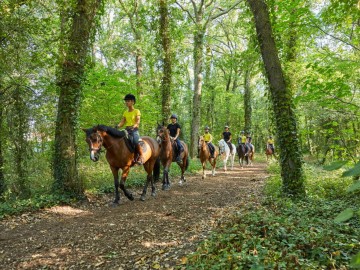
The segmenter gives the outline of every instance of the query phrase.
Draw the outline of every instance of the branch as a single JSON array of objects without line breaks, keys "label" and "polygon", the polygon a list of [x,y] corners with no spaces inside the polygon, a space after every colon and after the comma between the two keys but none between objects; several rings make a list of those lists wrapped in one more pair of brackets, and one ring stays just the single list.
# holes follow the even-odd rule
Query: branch
[{"label": "branch", "polygon": [[209,18],[211,19],[208,20],[214,20],[219,17],[225,14],[226,14],[233,9],[244,0],[240,0],[238,1],[237,1],[234,5],[227,9]]},{"label": "branch", "polygon": [[[195,22],[194,18],[189,11],[182,6],[177,0],[175,0],[176,4],[185,12],[189,15],[190,19],[196,24],[196,20]],[[196,6],[194,2],[192,1],[194,7],[194,11],[196,15],[197,10],[196,12]]]},{"label": "branch", "polygon": [[314,24],[314,28],[315,27],[321,31],[325,34],[331,37],[348,45],[354,49],[360,51],[360,49],[354,45],[346,41],[331,34],[322,29],[321,27],[316,24]]}]

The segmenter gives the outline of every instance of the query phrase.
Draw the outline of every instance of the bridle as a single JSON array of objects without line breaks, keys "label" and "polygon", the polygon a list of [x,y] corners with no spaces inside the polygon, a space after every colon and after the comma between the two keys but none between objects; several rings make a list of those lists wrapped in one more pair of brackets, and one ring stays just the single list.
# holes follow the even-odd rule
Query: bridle
[{"label": "bridle", "polygon": [[97,148],[91,147],[93,146],[93,142],[90,140],[91,145],[89,149],[92,152],[93,151],[97,153],[101,151],[101,148],[103,144],[103,139],[99,133],[97,131],[96,134],[96,143],[100,146]]}]

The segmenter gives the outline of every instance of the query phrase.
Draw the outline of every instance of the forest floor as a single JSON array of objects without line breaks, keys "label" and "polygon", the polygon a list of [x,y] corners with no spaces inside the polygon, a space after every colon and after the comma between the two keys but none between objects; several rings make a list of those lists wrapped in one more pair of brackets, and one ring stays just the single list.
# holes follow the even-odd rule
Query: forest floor
[{"label": "forest floor", "polygon": [[121,196],[121,205],[112,208],[109,203],[114,199],[112,194],[95,197],[88,197],[87,201],[68,206],[59,206],[32,213],[27,213],[0,221],[0,269],[153,269],[168,269],[181,268],[186,262],[186,255],[194,251],[198,243],[209,235],[219,221],[223,221],[235,211],[241,211],[242,205],[259,203],[264,182],[267,177],[266,163],[257,163],[242,169],[237,164],[233,169],[226,172],[218,167],[216,176],[212,177],[209,170],[204,181],[200,175],[187,175],[186,184],[178,186],[178,178],[172,179],[171,191],[161,191],[161,184],[157,183],[157,197],[150,197],[150,188],[145,202],[139,201],[141,189],[131,189],[136,199],[130,202],[125,196]]}]

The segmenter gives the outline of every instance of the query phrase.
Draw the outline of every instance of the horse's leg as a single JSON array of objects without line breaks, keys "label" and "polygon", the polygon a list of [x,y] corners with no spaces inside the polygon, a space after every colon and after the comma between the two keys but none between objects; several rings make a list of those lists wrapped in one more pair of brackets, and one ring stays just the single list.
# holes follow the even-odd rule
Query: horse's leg
[{"label": "horse's leg", "polygon": [[132,193],[129,192],[125,187],[125,182],[129,172],[130,168],[131,167],[126,167],[124,168],[123,168],[120,184],[120,188],[124,193],[124,194],[128,199],[132,201],[133,199],[134,201],[134,198],[132,194]]},{"label": "horse's leg", "polygon": [[227,169],[227,165],[228,155],[226,155],[224,161],[224,170],[226,173]]},{"label": "horse's leg", "polygon": [[167,165],[164,169],[164,179],[163,183],[162,190],[168,190],[170,189],[169,174],[169,166]]},{"label": "horse's leg", "polygon": [[216,160],[217,159],[213,159],[213,161],[211,165],[212,167],[212,176],[215,176]]},{"label": "horse's leg", "polygon": [[117,168],[110,166],[111,170],[113,174],[114,180],[115,194],[115,198],[113,202],[115,204],[119,204],[120,199],[119,188],[119,173],[118,175],[119,168]]},{"label": "horse's leg", "polygon": [[179,183],[180,187],[185,181],[184,172],[185,172],[186,164],[187,160],[186,159],[180,164],[178,163],[179,166],[181,170],[181,177]]},{"label": "horse's leg", "polygon": [[202,164],[203,172],[202,179],[205,179],[206,177],[205,169],[206,165],[206,160],[201,162]]},{"label": "horse's leg", "polygon": [[147,173],[147,178],[143,188],[143,191],[140,198],[141,201],[145,201],[145,197],[146,197],[147,190],[149,183],[151,183],[152,191],[152,196],[155,196],[156,194],[154,183],[152,175],[152,171],[153,165],[151,162],[147,162],[144,164],[144,168]]}]

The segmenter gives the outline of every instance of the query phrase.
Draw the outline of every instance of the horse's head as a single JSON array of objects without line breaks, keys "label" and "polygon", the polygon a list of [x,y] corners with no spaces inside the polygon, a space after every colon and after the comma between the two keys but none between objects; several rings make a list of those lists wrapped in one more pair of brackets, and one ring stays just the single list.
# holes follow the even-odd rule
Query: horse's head
[{"label": "horse's head", "polygon": [[220,154],[224,153],[225,152],[226,142],[225,143],[224,139],[221,139],[218,143]]},{"label": "horse's head", "polygon": [[200,149],[205,142],[203,136],[199,136],[198,141],[198,146]]},{"label": "horse's head", "polygon": [[160,144],[162,142],[160,141],[167,140],[169,137],[169,133],[166,126],[158,124],[157,130],[156,134],[157,132],[157,140]]},{"label": "horse's head", "polygon": [[87,129],[82,129],[86,134],[86,139],[85,139],[88,144],[90,153],[90,159],[95,162],[99,160],[99,156],[100,152],[103,142],[103,138],[100,131],[95,127]]}]

